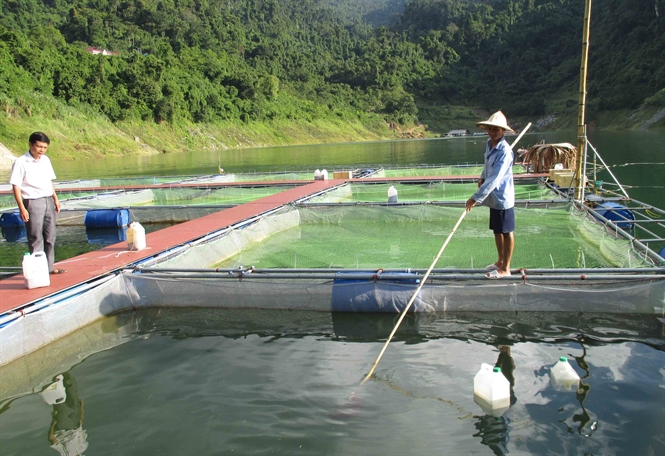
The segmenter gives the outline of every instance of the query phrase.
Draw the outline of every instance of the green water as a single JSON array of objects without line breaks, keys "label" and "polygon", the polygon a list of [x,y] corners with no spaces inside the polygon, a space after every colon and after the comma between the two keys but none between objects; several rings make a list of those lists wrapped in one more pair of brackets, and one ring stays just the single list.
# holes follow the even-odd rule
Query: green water
[{"label": "green water", "polygon": [[[248,267],[267,268],[344,268],[350,269],[405,268],[428,268],[440,247],[462,213],[463,208],[440,207],[430,205],[385,207],[333,206],[299,209],[300,225],[279,232],[246,247],[240,252],[213,266],[224,268]],[[602,227],[566,206],[546,208],[515,208],[516,223],[520,227],[518,248],[515,249],[512,264],[528,269],[552,268],[644,267],[649,265],[631,251],[629,241],[605,235]],[[488,209],[483,207],[472,211],[465,217],[463,229],[459,229],[436,264],[442,268],[482,268],[495,261],[496,253],[493,234],[487,227]],[[213,251],[226,252],[233,251],[236,241],[233,237],[220,239],[215,247],[209,246]]]}]

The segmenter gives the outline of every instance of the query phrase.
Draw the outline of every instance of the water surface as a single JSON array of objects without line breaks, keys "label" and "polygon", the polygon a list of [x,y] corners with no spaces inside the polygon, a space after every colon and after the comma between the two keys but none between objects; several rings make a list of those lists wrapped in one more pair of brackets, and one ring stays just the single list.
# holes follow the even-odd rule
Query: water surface
[{"label": "water surface", "polygon": [[[174,310],[162,309],[123,315],[88,327],[70,343],[65,339],[0,370],[5,384],[0,402],[0,436],[3,456],[55,454],[47,437],[52,425],[76,434],[87,455],[299,454],[316,455],[383,454],[387,455],[472,454],[601,454],[605,455],[662,454],[665,450],[665,370],[663,324],[653,317],[588,315],[435,314],[406,318],[372,379],[360,388],[359,383],[369,369],[396,320],[395,316],[254,310]],[[511,407],[499,417],[488,414],[473,401],[473,379],[482,362],[493,365],[498,361],[514,380]],[[567,356],[582,380],[578,390],[558,390],[550,381],[549,370],[560,356]],[[49,405],[40,393],[57,374],[63,374],[68,397],[63,405]],[[86,345],[98,352],[88,355]]]}]

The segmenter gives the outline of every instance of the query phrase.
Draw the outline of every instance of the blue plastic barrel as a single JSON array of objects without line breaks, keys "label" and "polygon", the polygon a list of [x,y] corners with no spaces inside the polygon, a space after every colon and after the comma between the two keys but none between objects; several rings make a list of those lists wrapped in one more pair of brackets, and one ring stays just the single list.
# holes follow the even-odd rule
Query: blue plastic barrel
[{"label": "blue plastic barrel", "polygon": [[665,258],[665,247],[662,247],[658,253],[658,255],[662,257],[663,258]]},{"label": "blue plastic barrel", "polygon": [[88,210],[85,215],[84,220],[84,224],[86,228],[110,228],[126,226],[129,222],[129,211],[126,209],[97,209],[95,210]]},{"label": "blue plastic barrel", "polygon": [[0,226],[4,228],[10,228],[21,227],[25,226],[24,220],[23,222],[18,211],[14,212],[5,212],[0,215]]},{"label": "blue plastic barrel", "polygon": [[613,202],[605,202],[597,204],[594,208],[594,211],[599,215],[615,223],[619,228],[626,229],[632,229],[634,225],[631,221],[635,220],[633,212],[624,206]]},{"label": "blue plastic barrel", "polygon": [[126,234],[127,228],[125,225],[124,227],[102,228],[86,228],[86,235],[88,243],[92,245],[111,245],[128,240]]},{"label": "blue plastic barrel", "polygon": [[27,232],[25,226],[4,227],[4,226],[0,228],[3,238],[8,242],[27,242]]}]

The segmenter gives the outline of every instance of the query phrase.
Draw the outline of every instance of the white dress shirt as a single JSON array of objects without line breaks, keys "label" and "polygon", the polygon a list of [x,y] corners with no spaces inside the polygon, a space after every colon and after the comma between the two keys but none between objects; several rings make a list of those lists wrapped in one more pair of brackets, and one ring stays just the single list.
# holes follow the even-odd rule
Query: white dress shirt
[{"label": "white dress shirt", "polygon": [[21,195],[23,199],[35,199],[45,197],[53,196],[53,186],[52,181],[56,179],[56,176],[49,159],[46,155],[42,155],[39,160],[35,160],[29,152],[17,158],[13,165],[9,184],[18,186],[21,191]]}]

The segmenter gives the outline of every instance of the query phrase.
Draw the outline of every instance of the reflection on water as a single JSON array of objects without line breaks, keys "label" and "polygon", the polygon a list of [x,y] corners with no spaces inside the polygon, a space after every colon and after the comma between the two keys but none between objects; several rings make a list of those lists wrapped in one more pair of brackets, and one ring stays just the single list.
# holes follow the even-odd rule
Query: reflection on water
[{"label": "reflection on water", "polygon": [[18,227],[1,227],[2,237],[8,242],[14,242],[27,243],[27,232],[25,226]]},{"label": "reflection on water", "polygon": [[[662,322],[655,317],[570,314],[410,314],[396,334],[371,381],[358,387],[396,321],[395,316],[291,311],[194,309],[155,309],[120,315],[85,328],[45,349],[0,369],[0,377],[14,386],[0,385],[0,422],[3,455],[44,454],[46,429],[63,455],[71,448],[91,454],[251,454],[267,452],[309,454],[663,454],[665,438],[663,423],[665,344]],[[473,400],[473,378],[482,362],[499,365],[511,384],[511,406],[500,418],[484,412]],[[564,354],[583,379],[577,391],[557,391],[549,382],[549,369]],[[53,417],[44,411],[44,402],[52,404]],[[42,396],[51,389],[54,393],[48,400]],[[72,448],[63,442],[71,436]]]},{"label": "reflection on water", "polygon": [[47,404],[52,406],[52,421],[48,431],[48,439],[52,448],[63,456],[79,456],[88,448],[87,435],[83,428],[84,408],[84,401],[78,397],[78,388],[75,379],[71,373],[66,372],[53,378],[53,383],[45,388],[41,393],[42,398]]},{"label": "reflection on water", "polygon": [[503,455],[510,453],[507,445],[510,441],[511,419],[505,416],[496,417],[490,414],[487,414],[477,419],[475,426],[478,432],[472,436],[480,439],[481,443],[489,447],[496,456]]},{"label": "reflection on water", "polygon": [[103,246],[110,245],[126,241],[127,239],[127,226],[111,228],[93,228],[85,227],[86,237],[88,244],[99,244]]}]

